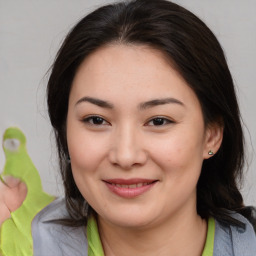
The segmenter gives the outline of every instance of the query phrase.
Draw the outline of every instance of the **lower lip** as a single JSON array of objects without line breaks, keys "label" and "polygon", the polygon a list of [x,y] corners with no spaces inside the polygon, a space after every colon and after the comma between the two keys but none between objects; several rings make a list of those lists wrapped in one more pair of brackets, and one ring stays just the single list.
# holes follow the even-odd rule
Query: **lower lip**
[{"label": "lower lip", "polygon": [[156,182],[151,183],[147,185],[144,185],[140,187],[133,188],[129,188],[119,187],[106,182],[105,183],[110,190],[112,192],[121,197],[126,198],[133,198],[139,196],[143,194],[152,188],[156,183]]}]

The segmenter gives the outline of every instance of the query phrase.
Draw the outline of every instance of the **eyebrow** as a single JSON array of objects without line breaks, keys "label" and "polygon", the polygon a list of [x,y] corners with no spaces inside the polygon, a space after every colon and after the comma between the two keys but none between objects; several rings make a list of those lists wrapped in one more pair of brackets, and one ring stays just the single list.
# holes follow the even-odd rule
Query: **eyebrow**
[{"label": "eyebrow", "polygon": [[162,99],[156,99],[152,100],[142,103],[139,105],[139,109],[143,110],[148,108],[157,106],[162,105],[173,103],[176,104],[183,106],[185,105],[179,100],[174,98],[164,98]]},{"label": "eyebrow", "polygon": [[80,99],[79,99],[76,104],[77,105],[83,102],[88,102],[103,108],[113,109],[115,107],[112,104],[106,101],[101,100],[96,98],[88,97],[84,97]]},{"label": "eyebrow", "polygon": [[[183,106],[185,105],[179,100],[174,98],[164,98],[162,99],[154,99],[146,102],[140,103],[138,108],[141,110],[145,110],[145,109],[161,105],[170,104],[170,103],[177,104]],[[88,102],[103,108],[113,109],[114,107],[114,105],[106,101],[91,97],[83,97],[77,101],[75,105],[77,105],[83,102]]]}]

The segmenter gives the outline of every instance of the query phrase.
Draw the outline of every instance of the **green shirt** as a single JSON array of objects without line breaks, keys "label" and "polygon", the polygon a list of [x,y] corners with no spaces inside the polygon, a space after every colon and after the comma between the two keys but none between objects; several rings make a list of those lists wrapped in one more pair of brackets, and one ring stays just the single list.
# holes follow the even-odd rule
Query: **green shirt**
[{"label": "green shirt", "polygon": [[[87,228],[88,249],[88,256],[104,256],[104,252],[102,246],[99,234],[96,220],[92,217],[93,218],[89,218]],[[208,223],[208,228],[206,241],[202,256],[213,256],[214,243],[215,227],[215,222],[213,218],[209,218]]]}]

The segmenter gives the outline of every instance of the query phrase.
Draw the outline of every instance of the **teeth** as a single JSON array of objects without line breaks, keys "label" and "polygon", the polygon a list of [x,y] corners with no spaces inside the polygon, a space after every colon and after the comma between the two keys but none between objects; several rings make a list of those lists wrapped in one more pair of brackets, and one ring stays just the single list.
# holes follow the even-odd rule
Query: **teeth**
[{"label": "teeth", "polygon": [[124,184],[118,184],[112,183],[111,185],[118,187],[125,188],[132,188],[130,189],[144,186],[151,184],[149,183],[144,183],[132,184],[128,185]]}]

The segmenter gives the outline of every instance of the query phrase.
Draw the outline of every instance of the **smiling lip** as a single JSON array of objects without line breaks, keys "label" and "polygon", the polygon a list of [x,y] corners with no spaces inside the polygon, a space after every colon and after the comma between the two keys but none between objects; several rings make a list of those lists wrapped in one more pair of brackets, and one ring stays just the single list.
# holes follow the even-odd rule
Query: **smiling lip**
[{"label": "smiling lip", "polygon": [[137,179],[113,179],[103,180],[107,186],[110,190],[112,192],[121,197],[128,198],[133,198],[138,196],[144,193],[150,189],[156,184],[157,180],[143,179],[139,179],[135,178]]}]

